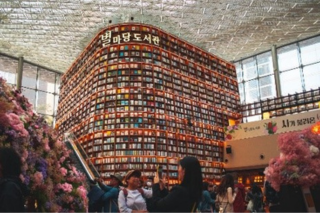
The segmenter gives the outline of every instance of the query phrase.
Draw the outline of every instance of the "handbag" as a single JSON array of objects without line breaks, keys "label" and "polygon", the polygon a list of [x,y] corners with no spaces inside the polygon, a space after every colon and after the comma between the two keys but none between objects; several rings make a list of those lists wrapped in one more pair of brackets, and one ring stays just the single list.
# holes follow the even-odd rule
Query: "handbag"
[{"label": "handbag", "polygon": [[215,203],[215,212],[222,213],[224,213],[226,209],[227,205],[228,207],[229,201],[227,201],[227,203],[224,208],[220,205],[222,204],[219,200],[219,196],[216,197],[218,197],[216,202]]},{"label": "handbag", "polygon": [[250,200],[247,205],[247,210],[251,212],[253,211],[253,202],[254,201]]},{"label": "handbag", "polygon": [[195,202],[192,208],[191,213],[197,212],[196,211],[196,202]]},{"label": "handbag", "polygon": [[216,201],[215,202],[215,212],[219,212],[220,206],[220,202]]}]

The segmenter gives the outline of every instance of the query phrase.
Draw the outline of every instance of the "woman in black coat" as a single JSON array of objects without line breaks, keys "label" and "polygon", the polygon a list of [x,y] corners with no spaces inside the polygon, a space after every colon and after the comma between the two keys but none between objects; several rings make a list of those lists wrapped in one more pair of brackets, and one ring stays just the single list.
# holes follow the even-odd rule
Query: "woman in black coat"
[{"label": "woman in black coat", "polygon": [[6,148],[2,147],[0,150],[0,212],[25,212],[24,206],[25,200],[24,198],[27,193],[26,186],[22,183],[19,177],[21,170],[21,165],[22,165],[20,156],[16,152],[13,148]]},{"label": "woman in black coat", "polygon": [[154,184],[152,188],[153,192],[153,196],[151,200],[152,211],[159,212],[195,212],[199,202],[201,201],[202,191],[202,176],[201,167],[199,161],[194,157],[184,157],[179,163],[179,167],[178,171],[181,184],[173,187],[170,192],[164,187],[164,182],[160,181],[157,173],[154,180]]}]

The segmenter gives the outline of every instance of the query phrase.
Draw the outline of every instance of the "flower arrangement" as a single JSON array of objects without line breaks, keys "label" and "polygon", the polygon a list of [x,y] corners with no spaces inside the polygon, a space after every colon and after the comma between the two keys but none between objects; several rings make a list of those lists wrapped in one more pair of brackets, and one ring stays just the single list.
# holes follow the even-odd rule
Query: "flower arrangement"
[{"label": "flower arrangement", "polygon": [[0,146],[12,147],[21,155],[23,166],[20,178],[27,185],[30,190],[30,196],[37,201],[37,211],[54,212],[71,212],[78,211],[85,212],[87,208],[87,193],[84,174],[78,172],[71,162],[69,155],[70,151],[66,147],[59,139],[54,129],[49,126],[42,117],[33,112],[31,104],[28,101],[19,91],[14,90],[6,84],[5,80],[0,78]]},{"label": "flower arrangement", "polygon": [[236,130],[241,129],[241,128],[242,127],[237,124],[233,125],[225,127],[224,126],[225,139],[227,140],[231,140],[233,138],[232,135]]},{"label": "flower arrangement", "polygon": [[294,132],[290,132],[279,135],[278,139],[278,143],[279,147],[281,153],[279,157],[271,159],[268,166],[265,170],[265,174],[267,179],[271,184],[275,190],[279,190],[281,184],[288,185],[293,185],[309,187],[320,183],[320,156],[319,152],[320,144],[320,135],[312,132],[312,127],[300,131]]},{"label": "flower arrangement", "polygon": [[264,124],[265,130],[265,134],[270,134],[268,135],[272,134],[275,134],[277,130],[277,123],[275,122],[270,121],[270,122]]}]

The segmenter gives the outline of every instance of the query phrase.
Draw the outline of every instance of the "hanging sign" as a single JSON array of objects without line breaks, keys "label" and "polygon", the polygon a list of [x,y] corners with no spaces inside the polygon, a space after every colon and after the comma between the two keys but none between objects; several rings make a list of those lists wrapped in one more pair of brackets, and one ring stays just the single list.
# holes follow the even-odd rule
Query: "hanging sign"
[{"label": "hanging sign", "polygon": [[111,31],[105,31],[100,37],[102,41],[102,46],[104,47],[113,44],[118,44],[130,42],[132,41],[137,42],[145,42],[159,46],[160,40],[158,36],[153,35],[149,33],[129,32],[115,33]]},{"label": "hanging sign", "polygon": [[224,128],[225,132],[225,140],[238,140],[248,138],[256,137],[266,135],[278,134],[286,132],[301,130],[311,126],[320,120],[320,110],[313,111],[296,114],[278,117],[270,119],[253,122],[246,123],[230,126]]}]

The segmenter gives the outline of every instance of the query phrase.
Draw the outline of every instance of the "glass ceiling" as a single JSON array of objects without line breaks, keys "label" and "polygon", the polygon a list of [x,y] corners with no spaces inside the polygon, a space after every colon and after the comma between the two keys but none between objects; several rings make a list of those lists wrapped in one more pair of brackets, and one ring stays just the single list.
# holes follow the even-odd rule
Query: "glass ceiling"
[{"label": "glass ceiling", "polygon": [[11,0],[7,1],[1,0],[0,5],[0,52],[16,56],[22,56],[27,60],[62,72],[66,71],[73,62],[99,30],[111,24],[127,22],[131,21],[150,24],[161,28],[229,61],[236,60],[270,49],[272,45],[282,45],[316,35],[320,34],[320,0],[189,0],[59,0]]}]

